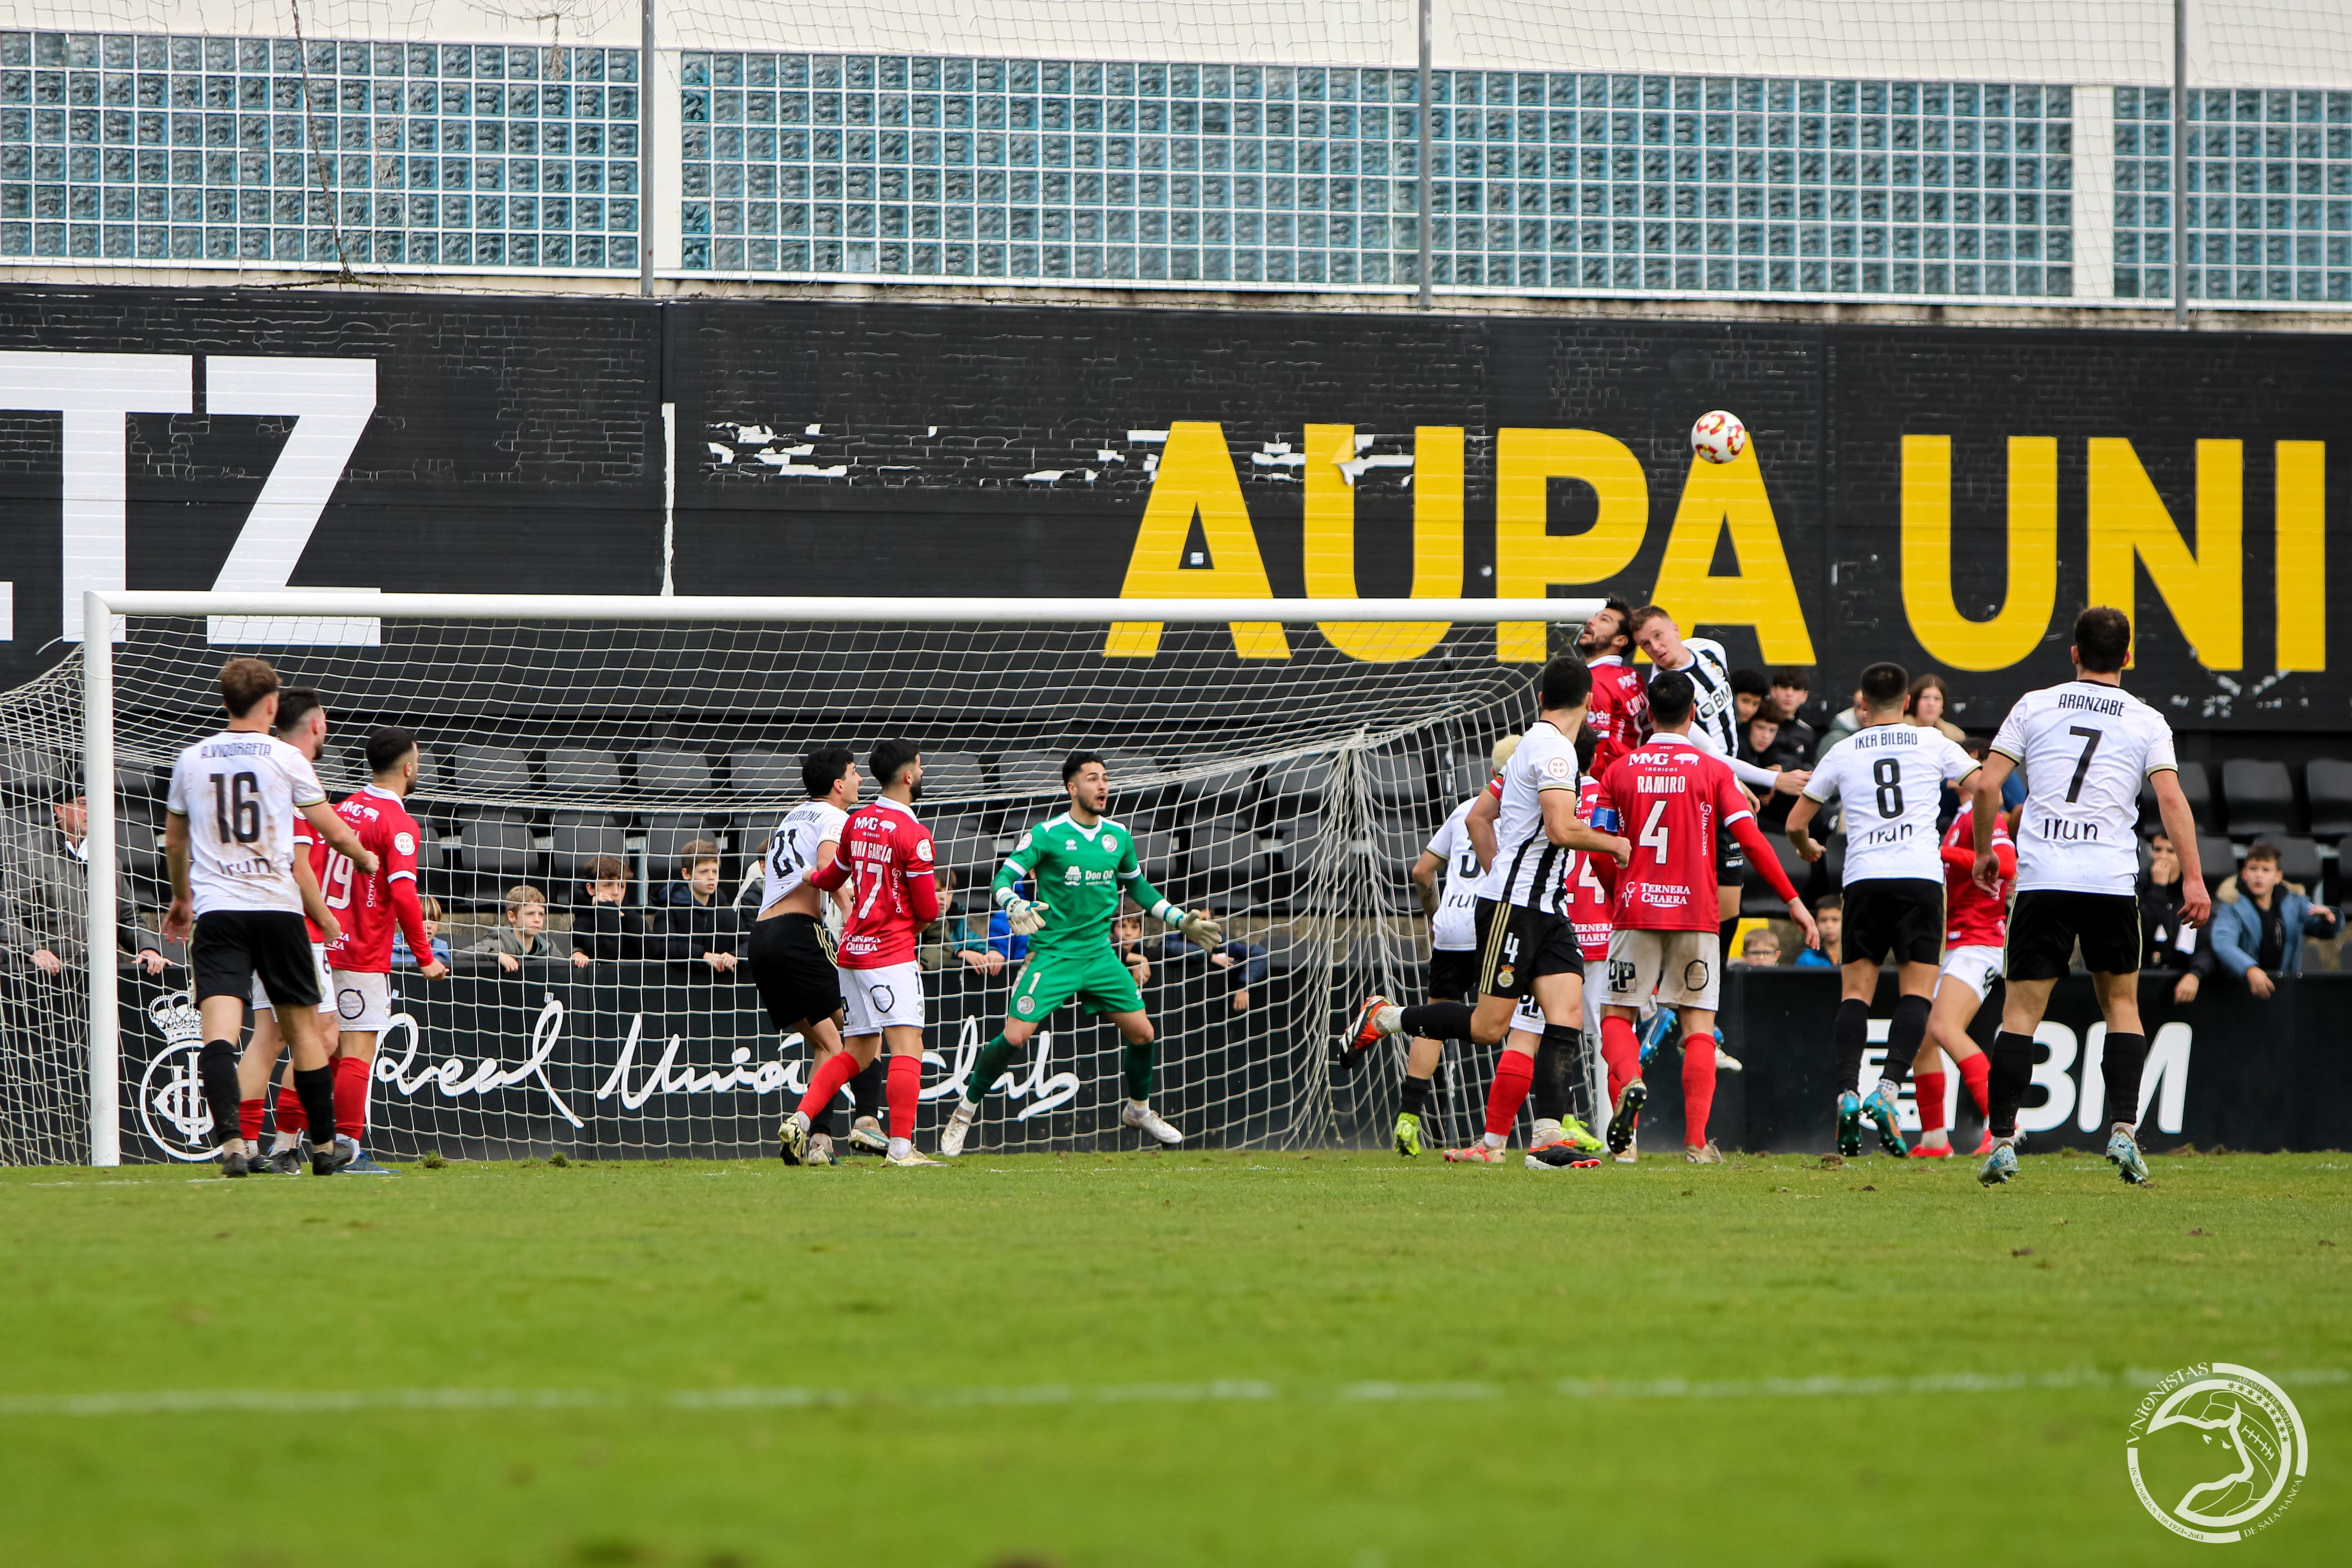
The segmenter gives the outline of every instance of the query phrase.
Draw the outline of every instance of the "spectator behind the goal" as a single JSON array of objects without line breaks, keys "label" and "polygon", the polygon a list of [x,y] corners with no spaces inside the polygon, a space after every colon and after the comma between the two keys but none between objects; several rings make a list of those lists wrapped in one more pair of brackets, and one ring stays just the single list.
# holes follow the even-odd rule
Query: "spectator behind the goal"
[{"label": "spectator behind the goal", "polygon": [[939,971],[952,963],[991,977],[1003,973],[1006,957],[991,946],[987,921],[971,913],[968,897],[950,867],[939,866],[935,875],[941,913],[940,919],[926,932],[918,952],[918,963],[927,971]]},{"label": "spectator behind the goal", "polygon": [[2143,968],[2176,977],[2171,998],[2182,1005],[2193,1001],[2219,966],[2211,946],[2213,922],[2202,926],[2185,925],[2179,915],[2184,892],[2179,857],[2168,835],[2159,830],[2148,837],[2148,865],[2136,880],[2136,894],[2141,917]]},{"label": "spectator behind the goal", "polygon": [[1947,716],[1949,701],[1948,685],[1940,674],[1929,672],[1918,675],[1910,683],[1906,706],[1906,720],[1914,726],[1937,729],[1957,744],[1968,738],[1965,731]]},{"label": "spectator behind the goal", "polygon": [[626,863],[618,856],[598,855],[587,862],[580,903],[575,904],[572,934],[575,946],[592,959],[611,962],[643,958],[648,929],[640,913],[626,906],[628,878]]},{"label": "spectator behind the goal", "polygon": [[[447,965],[452,956],[451,944],[439,935],[439,925],[444,917],[444,910],[436,897],[426,894],[420,897],[424,931],[430,944],[434,959]],[[418,967],[417,959],[406,944],[405,934],[394,925],[391,960],[394,967]]]},{"label": "spectator behind the goal", "polygon": [[1813,725],[1802,716],[1810,696],[1810,672],[1801,667],[1786,666],[1775,669],[1770,674],[1767,707],[1775,714],[1780,727],[1780,738],[1782,745],[1792,749],[1801,759],[1796,766],[1809,769],[1818,754],[1818,736]]},{"label": "spectator behind the goal", "polygon": [[[83,968],[89,872],[85,848],[86,800],[79,786],[61,785],[51,805],[55,831],[36,825],[12,843],[15,852],[0,868],[0,936],[14,967],[26,965],[53,977]],[[149,975],[161,975],[166,961],[163,953],[133,926],[137,901],[126,888],[121,905],[125,917],[117,937],[121,957],[133,956]]]},{"label": "spectator behind the goal", "polygon": [[1766,706],[1770,689],[1769,679],[1762,672],[1747,667],[1731,670],[1729,678],[1734,698],[1734,715],[1736,726],[1743,727]]},{"label": "spectator behind the goal", "polygon": [[741,911],[719,896],[720,857],[718,845],[710,840],[693,840],[679,851],[677,879],[660,890],[656,899],[666,955],[702,977],[731,977],[736,971],[743,923]]},{"label": "spectator behind the goal", "polygon": [[[1270,969],[1267,950],[1261,945],[1231,938],[1205,955],[1212,967],[1224,972],[1231,988],[1231,1006],[1235,1012],[1246,1011],[1252,1003],[1251,991],[1263,985]],[[1202,952],[1190,939],[1172,930],[1160,939],[1160,955],[1164,961],[1186,960]],[[1225,913],[1205,903],[1195,907],[1194,913],[1213,920],[1223,920]]]},{"label": "spectator behind the goal", "polygon": [[1832,894],[1820,898],[1815,909],[1816,921],[1821,936],[1820,948],[1801,947],[1798,950],[1795,967],[1838,968],[1842,967],[1843,907],[1841,894]]},{"label": "spectator behind the goal", "polygon": [[2332,936],[2339,925],[2336,910],[2312,904],[2299,885],[2283,883],[2279,851],[2267,841],[2257,841],[2249,848],[2232,889],[2226,883],[2216,897],[2211,925],[2212,952],[2221,967],[2243,981],[2252,996],[2265,1002],[2274,994],[2276,978],[2301,973],[2303,938]]},{"label": "spectator behind the goal", "polygon": [[587,954],[576,951],[568,934],[548,931],[548,900],[543,891],[528,884],[516,884],[507,891],[505,903],[507,925],[465,950],[469,955],[491,956],[503,973],[513,974],[522,969],[525,962],[569,962],[583,967],[591,961]]},{"label": "spectator behind the goal", "polygon": [[1778,967],[1782,962],[1780,937],[1767,925],[1759,925],[1750,929],[1744,937],[1735,962],[1750,967]]}]

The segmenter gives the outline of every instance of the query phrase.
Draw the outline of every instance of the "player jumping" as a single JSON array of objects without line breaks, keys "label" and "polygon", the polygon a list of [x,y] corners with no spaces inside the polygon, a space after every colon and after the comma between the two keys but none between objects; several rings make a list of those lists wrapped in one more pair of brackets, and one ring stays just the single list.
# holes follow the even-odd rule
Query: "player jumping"
[{"label": "player jumping", "polygon": [[[1105,762],[1092,752],[1075,752],[1062,765],[1069,808],[1024,831],[993,879],[993,895],[1013,933],[1029,938],[1029,956],[1014,989],[1002,1031],[980,1050],[941,1135],[940,1153],[951,1158],[961,1154],[982,1103],[1014,1056],[1055,1011],[1072,999],[1097,1015],[1108,1015],[1126,1042],[1123,1056],[1126,1099],[1119,1120],[1165,1145],[1179,1144],[1183,1135],[1150,1105],[1156,1064],[1156,1038],[1133,973],[1111,939],[1122,894],[1154,918],[1213,954],[1224,943],[1221,927],[1204,914],[1181,910],[1160,895],[1142,874],[1130,831],[1105,815],[1111,789]],[[1024,882],[1034,883],[1034,898],[1024,898],[1018,890]]]},{"label": "player jumping", "polygon": [[[1993,984],[2001,978],[2010,891],[2015,880],[2016,854],[2005,821],[1995,821],[1994,852],[2001,873],[1996,892],[1989,894],[1974,883],[1973,813],[1966,809],[1957,814],[1940,844],[1945,871],[1945,955],[1928,1024],[1928,1038],[1915,1062],[1914,1078],[1923,1137],[1911,1150],[1912,1158],[1949,1157],[1953,1152],[1947,1129],[1947,1061],[1958,1072],[1980,1120],[1986,1116],[1989,1060],[1967,1031]],[[1965,747],[1981,761],[1985,749],[1982,740],[1971,739]],[[1990,1155],[1990,1132],[1975,1154]]]},{"label": "player jumping", "polygon": [[[824,948],[823,900],[825,895],[809,878],[835,863],[849,810],[857,805],[862,779],[850,749],[838,746],[811,749],[801,768],[806,798],[785,813],[771,835],[762,857],[763,900],[748,941],[749,967],[772,1023],[782,1035],[797,1034],[807,1043],[811,1075],[809,1091],[796,1113],[812,1130],[797,1156],[811,1165],[832,1165],[834,1158],[829,1125],[835,1094],[814,1095],[826,1064],[845,1049],[836,1019],[844,1005],[839,973]],[[788,1124],[781,1142],[787,1161],[797,1157]],[[845,904],[845,888],[831,895]]]}]

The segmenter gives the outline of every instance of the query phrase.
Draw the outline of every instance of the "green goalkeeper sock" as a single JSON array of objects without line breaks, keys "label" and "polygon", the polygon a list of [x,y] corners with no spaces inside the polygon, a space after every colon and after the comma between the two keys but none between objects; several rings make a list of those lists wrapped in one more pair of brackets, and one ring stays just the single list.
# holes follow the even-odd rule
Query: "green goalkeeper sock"
[{"label": "green goalkeeper sock", "polygon": [[1153,1085],[1156,1062],[1156,1040],[1139,1042],[1129,1041],[1124,1047],[1124,1073],[1127,1092],[1130,1099],[1141,1103],[1149,1101]]},{"label": "green goalkeeper sock", "polygon": [[977,1104],[983,1099],[1014,1057],[1017,1050],[1000,1032],[980,1050],[966,1082],[964,1097]]}]

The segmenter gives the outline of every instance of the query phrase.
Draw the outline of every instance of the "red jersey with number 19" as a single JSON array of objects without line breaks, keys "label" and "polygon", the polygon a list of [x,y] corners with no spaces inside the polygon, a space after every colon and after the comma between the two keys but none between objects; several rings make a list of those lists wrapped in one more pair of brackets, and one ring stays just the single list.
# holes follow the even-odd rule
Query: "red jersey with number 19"
[{"label": "red jersey with number 19", "polygon": [[[1625,755],[1601,776],[1599,802],[1617,809],[1622,835],[1633,842],[1633,862],[1618,874],[1614,924],[1626,929],[1715,932],[1718,929],[1716,859],[1717,830],[1745,822],[1749,830],[1741,839],[1757,835],[1747,801],[1727,765],[1679,734],[1662,734]],[[1767,856],[1768,878],[1780,868]]]},{"label": "red jersey with number 19", "polygon": [[322,843],[318,846],[326,862],[319,870],[323,897],[342,927],[342,939],[328,950],[331,969],[370,973],[390,973],[394,925],[404,926],[411,952],[432,958],[417,889],[417,859],[421,831],[399,797],[370,784],[334,808],[379,862],[375,873],[360,873],[353,862]]}]

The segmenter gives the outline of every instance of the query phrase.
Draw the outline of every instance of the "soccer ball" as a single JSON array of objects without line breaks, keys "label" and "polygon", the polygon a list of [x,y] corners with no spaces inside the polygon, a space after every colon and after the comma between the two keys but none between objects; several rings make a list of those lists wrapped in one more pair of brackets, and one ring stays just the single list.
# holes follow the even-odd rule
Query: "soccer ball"
[{"label": "soccer ball", "polygon": [[1696,455],[1710,464],[1720,465],[1734,461],[1746,451],[1748,442],[1748,431],[1738,417],[1727,411],[1715,410],[1703,414],[1694,424],[1691,434],[1691,445]]}]

